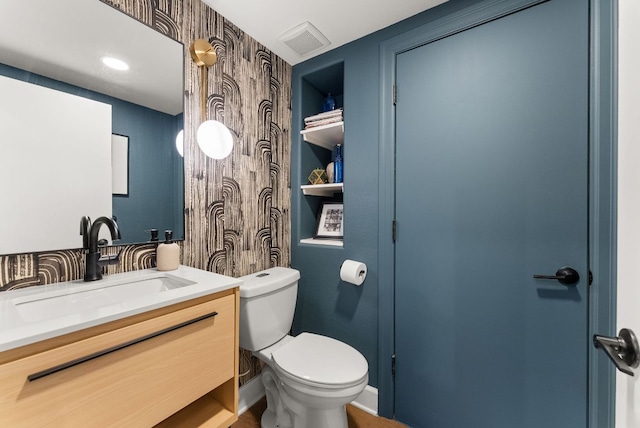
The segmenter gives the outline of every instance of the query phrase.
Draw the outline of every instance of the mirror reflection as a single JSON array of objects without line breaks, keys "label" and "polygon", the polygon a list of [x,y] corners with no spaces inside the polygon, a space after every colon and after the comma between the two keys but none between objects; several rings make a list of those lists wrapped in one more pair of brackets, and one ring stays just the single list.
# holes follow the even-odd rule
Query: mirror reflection
[{"label": "mirror reflection", "polygon": [[[114,244],[145,242],[150,238],[149,229],[172,230],[177,239],[184,238],[183,209],[183,160],[176,147],[176,137],[183,126],[183,45],[165,36],[98,0],[61,0],[54,2],[43,0],[3,0],[0,6],[0,121],[0,193],[3,199],[0,209],[0,254],[32,252],[83,247],[78,225],[82,216],[116,216],[123,238]],[[112,69],[104,58],[111,58],[122,62]]]}]

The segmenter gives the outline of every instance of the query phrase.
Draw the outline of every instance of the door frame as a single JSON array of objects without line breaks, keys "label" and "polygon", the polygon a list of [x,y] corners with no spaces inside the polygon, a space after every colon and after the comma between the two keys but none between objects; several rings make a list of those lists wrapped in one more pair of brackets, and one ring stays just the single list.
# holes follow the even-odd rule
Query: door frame
[{"label": "door frame", "polygon": [[[596,333],[614,335],[616,324],[616,284],[617,126],[617,21],[618,0],[588,0],[590,4],[589,37],[590,41],[589,112],[589,264],[593,274],[593,283],[589,290],[589,337]],[[378,302],[378,413],[385,417],[394,417],[394,381],[392,373],[392,358],[394,354],[395,266],[392,226],[395,216],[395,129],[394,90],[397,55],[422,45],[538,4],[549,0],[485,0],[387,40],[380,45],[379,168],[378,197],[379,202],[378,265],[379,279]],[[589,345],[588,354],[588,418],[590,428],[613,426],[615,413],[615,373],[607,359],[593,347]]]}]

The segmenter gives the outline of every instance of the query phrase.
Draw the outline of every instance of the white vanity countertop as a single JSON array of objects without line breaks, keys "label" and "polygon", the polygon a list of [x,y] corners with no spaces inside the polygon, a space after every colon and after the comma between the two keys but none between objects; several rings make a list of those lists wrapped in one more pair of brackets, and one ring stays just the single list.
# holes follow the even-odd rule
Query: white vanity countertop
[{"label": "white vanity countertop", "polygon": [[34,286],[12,291],[0,292],[0,352],[51,338],[185,301],[233,288],[242,284],[242,280],[180,265],[178,269],[173,271],[161,272],[154,268],[104,276],[102,280],[91,282],[80,280],[41,286]]}]

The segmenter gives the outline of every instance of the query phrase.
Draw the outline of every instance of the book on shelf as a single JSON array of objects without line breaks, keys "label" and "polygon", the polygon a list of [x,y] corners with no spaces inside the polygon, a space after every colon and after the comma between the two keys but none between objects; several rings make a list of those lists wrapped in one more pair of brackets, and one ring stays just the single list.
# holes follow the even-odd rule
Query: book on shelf
[{"label": "book on shelf", "polygon": [[305,129],[339,122],[343,120],[343,113],[342,109],[337,109],[321,113],[311,116],[304,118],[305,125]]}]

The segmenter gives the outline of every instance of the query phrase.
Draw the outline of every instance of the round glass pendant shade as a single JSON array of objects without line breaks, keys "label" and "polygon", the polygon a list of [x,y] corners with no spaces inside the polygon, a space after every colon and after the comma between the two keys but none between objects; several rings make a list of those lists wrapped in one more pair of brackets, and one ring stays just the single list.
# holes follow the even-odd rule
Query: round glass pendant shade
[{"label": "round glass pendant shade", "polygon": [[200,148],[207,156],[216,159],[222,159],[226,157],[231,153],[233,146],[233,136],[227,127],[219,121],[213,120],[207,120],[200,125],[197,131],[197,141]]},{"label": "round glass pendant shade", "polygon": [[181,157],[185,156],[184,155],[184,134],[183,130],[180,130],[176,137],[176,148]]}]

